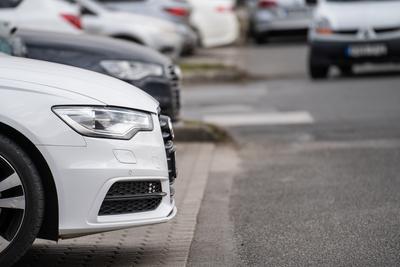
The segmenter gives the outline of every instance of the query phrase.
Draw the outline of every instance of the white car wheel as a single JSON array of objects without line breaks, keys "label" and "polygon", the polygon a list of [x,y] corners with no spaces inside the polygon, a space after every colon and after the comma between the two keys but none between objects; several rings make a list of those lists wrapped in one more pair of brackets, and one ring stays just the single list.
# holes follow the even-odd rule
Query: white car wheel
[{"label": "white car wheel", "polygon": [[6,137],[0,135],[0,266],[10,266],[18,260],[29,248],[36,237],[41,225],[44,207],[44,202],[43,191],[40,178],[34,164],[27,154],[16,144]]}]

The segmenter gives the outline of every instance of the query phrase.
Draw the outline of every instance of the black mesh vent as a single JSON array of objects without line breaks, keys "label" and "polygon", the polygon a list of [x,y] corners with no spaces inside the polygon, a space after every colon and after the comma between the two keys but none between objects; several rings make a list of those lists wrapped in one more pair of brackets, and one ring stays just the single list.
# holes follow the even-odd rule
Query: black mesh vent
[{"label": "black mesh vent", "polygon": [[113,185],[108,192],[106,197],[115,196],[122,196],[139,194],[160,193],[162,192],[161,185],[162,184],[158,181],[130,181],[126,182],[118,182],[114,184]]},{"label": "black mesh vent", "polygon": [[155,210],[160,204],[165,193],[162,192],[161,182],[157,181],[127,181],[125,182],[118,182],[113,185],[108,192],[104,201],[103,202],[99,212],[99,216],[112,215],[117,215],[150,211]]},{"label": "black mesh vent", "polygon": [[131,200],[108,201],[104,201],[100,210],[99,215],[103,216],[108,215],[117,215],[133,213],[143,212],[155,210],[161,203],[162,197],[156,198]]}]

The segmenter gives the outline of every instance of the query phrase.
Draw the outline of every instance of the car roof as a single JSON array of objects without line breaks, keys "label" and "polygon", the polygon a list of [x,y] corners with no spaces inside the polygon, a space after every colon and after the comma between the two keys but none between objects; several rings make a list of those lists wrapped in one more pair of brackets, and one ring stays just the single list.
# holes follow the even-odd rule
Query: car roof
[{"label": "car roof", "polygon": [[160,53],[149,48],[129,41],[119,40],[113,38],[96,36],[85,34],[70,34],[44,31],[22,30],[17,32],[17,35],[21,37],[29,49],[29,46],[40,46],[44,48],[68,48],[78,50],[86,50],[104,55],[108,59],[126,59],[159,64],[165,65],[167,64],[171,64],[169,59]]}]

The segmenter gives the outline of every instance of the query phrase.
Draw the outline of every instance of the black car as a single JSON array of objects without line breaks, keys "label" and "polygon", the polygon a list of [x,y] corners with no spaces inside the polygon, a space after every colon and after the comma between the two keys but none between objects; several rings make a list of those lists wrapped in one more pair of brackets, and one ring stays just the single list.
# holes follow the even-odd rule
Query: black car
[{"label": "black car", "polygon": [[27,48],[26,57],[34,59],[49,61],[78,67],[106,74],[120,79],[140,88],[152,96],[160,102],[161,113],[170,117],[173,121],[177,121],[179,117],[180,105],[180,84],[181,78],[180,69],[172,63],[170,59],[155,51],[146,47],[121,40],[116,40],[111,38],[94,36],[83,34],[73,34],[57,33],[41,31],[18,31],[17,35],[22,39]]}]

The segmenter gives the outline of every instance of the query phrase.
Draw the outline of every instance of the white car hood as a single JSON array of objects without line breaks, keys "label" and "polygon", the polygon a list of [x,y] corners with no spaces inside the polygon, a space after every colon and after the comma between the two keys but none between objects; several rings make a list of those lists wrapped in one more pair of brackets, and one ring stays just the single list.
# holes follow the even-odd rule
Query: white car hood
[{"label": "white car hood", "polygon": [[[89,105],[96,100],[98,105],[104,105],[124,107],[156,113],[159,105],[157,101],[149,95],[141,90],[129,84],[114,78],[90,71],[64,65],[29,59],[13,57],[2,57],[0,63],[0,79],[5,79],[43,85],[46,86],[46,92],[35,89],[40,93],[50,94],[62,97],[68,96],[70,99],[74,94],[81,102],[82,98],[87,99]],[[20,75],[23,71],[23,76]]]},{"label": "white car hood", "polygon": [[326,17],[330,22],[332,27],[337,30],[344,29],[349,29],[367,27],[381,28],[384,27],[400,27],[400,18],[399,14],[400,6],[400,1],[385,1],[377,0],[375,1],[361,1],[339,2],[324,2],[320,7],[319,13],[317,11],[318,17]]}]

